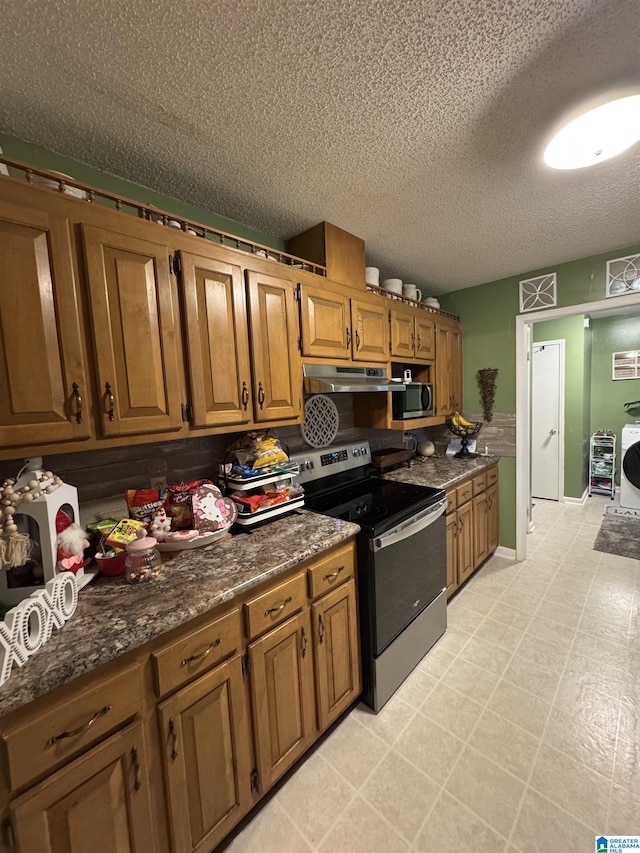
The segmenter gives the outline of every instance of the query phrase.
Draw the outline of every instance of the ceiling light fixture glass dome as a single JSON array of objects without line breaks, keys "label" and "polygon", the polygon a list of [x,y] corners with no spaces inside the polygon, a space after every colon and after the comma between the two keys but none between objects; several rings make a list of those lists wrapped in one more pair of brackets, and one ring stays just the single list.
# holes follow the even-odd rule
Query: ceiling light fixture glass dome
[{"label": "ceiling light fixture glass dome", "polygon": [[632,95],[611,101],[586,112],[571,121],[559,130],[546,147],[544,154],[544,162],[552,168],[566,170],[577,169],[596,164],[617,156],[640,140],[640,95]]}]

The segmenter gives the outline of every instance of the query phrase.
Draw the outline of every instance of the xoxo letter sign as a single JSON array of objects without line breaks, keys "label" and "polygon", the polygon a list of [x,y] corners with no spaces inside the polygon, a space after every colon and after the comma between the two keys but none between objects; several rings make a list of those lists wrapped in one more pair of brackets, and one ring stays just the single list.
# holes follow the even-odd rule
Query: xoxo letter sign
[{"label": "xoxo letter sign", "polygon": [[21,666],[50,638],[53,628],[57,629],[63,626],[76,610],[78,599],[78,589],[75,575],[70,572],[61,572],[53,579],[47,582],[43,590],[38,590],[7,613],[4,622],[0,622],[0,686],[9,678],[14,663]]}]

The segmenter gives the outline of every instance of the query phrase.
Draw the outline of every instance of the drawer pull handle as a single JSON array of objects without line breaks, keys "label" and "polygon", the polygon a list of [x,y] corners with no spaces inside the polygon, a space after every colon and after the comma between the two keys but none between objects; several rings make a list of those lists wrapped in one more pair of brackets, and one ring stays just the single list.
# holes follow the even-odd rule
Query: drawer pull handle
[{"label": "drawer pull handle", "polygon": [[177,759],[178,755],[177,747],[178,739],[177,731],[174,719],[175,718],[171,717],[168,724],[169,729],[169,733],[172,739],[172,748],[171,757],[174,761]]},{"label": "drawer pull handle", "polygon": [[258,401],[260,409],[262,410],[264,406],[265,398],[265,393],[262,382],[257,383],[259,387],[258,394]]},{"label": "drawer pull handle", "polygon": [[292,602],[292,597],[290,596],[284,600],[282,604],[276,607],[270,608],[266,610],[264,616],[268,616],[272,614],[281,612],[286,606],[288,604]]},{"label": "drawer pull handle", "polygon": [[319,616],[319,642],[321,645],[324,641],[325,628],[322,615],[321,613]]},{"label": "drawer pull handle", "polygon": [[332,579],[336,577],[344,570],[344,566],[341,566],[335,571],[327,574],[323,576],[323,580],[327,581]]},{"label": "drawer pull handle", "polygon": [[134,781],[134,787],[136,791],[140,790],[142,785],[141,774],[141,767],[137,747],[133,746],[131,749],[131,756],[134,769],[135,778]]},{"label": "drawer pull handle", "polygon": [[77,382],[73,382],[72,391],[76,409],[75,414],[75,419],[77,424],[81,424],[83,419],[82,414],[82,403],[83,403],[79,388],[79,384]]},{"label": "drawer pull handle", "polygon": [[110,705],[106,705],[95,713],[88,721],[72,731],[65,731],[51,738],[47,743],[48,746],[54,745],[61,740],[75,736],[84,732],[89,729],[96,720],[105,715],[111,710],[112,706]]},{"label": "drawer pull handle", "polygon": [[351,332],[349,328],[350,327],[346,327],[346,347],[348,351],[351,347]]},{"label": "drawer pull handle", "polygon": [[303,659],[306,655],[307,649],[307,639],[306,632],[303,626],[301,629],[301,656]]},{"label": "drawer pull handle", "polygon": [[211,651],[222,643],[222,638],[218,637],[203,651],[197,654],[191,655],[190,657],[186,658],[181,661],[181,666],[185,666],[191,662],[201,659],[207,656]]}]

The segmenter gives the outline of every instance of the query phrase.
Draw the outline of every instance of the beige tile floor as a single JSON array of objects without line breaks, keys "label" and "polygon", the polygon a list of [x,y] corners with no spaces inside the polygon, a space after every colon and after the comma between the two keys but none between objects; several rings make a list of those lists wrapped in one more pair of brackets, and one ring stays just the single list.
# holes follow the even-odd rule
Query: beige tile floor
[{"label": "beige tile floor", "polygon": [[361,704],[352,711],[228,847],[232,853],[394,853],[402,851],[460,853],[591,853],[595,834],[640,834],[640,562],[591,550],[608,498],[593,496],[584,507],[536,500],[533,532],[529,535],[528,558],[523,564],[494,556],[449,605],[448,631],[377,716]]}]

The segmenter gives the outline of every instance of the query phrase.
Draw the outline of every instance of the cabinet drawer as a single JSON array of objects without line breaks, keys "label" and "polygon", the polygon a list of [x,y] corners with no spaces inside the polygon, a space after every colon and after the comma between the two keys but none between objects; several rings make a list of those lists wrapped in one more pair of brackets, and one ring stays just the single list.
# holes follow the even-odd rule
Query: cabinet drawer
[{"label": "cabinet drawer", "polygon": [[244,605],[247,623],[247,634],[250,639],[255,637],[284,620],[306,605],[306,594],[305,573],[300,573],[292,578],[270,589],[266,592],[248,601]]},{"label": "cabinet drawer", "polygon": [[498,480],[498,468],[495,466],[488,470],[486,474],[487,480],[487,488],[495,484]]},{"label": "cabinet drawer", "polygon": [[354,567],[354,545],[351,543],[346,546],[340,548],[317,562],[307,570],[309,587],[309,597],[313,599],[339,585],[352,576]]},{"label": "cabinet drawer", "polygon": [[134,716],[143,704],[143,691],[140,667],[134,666],[84,691],[79,689],[77,694],[67,695],[64,700],[51,702],[47,710],[27,715],[18,725],[3,732],[11,788],[15,790],[62,761],[70,757],[95,742]]},{"label": "cabinet drawer", "polygon": [[472,481],[469,480],[456,487],[456,499],[458,507],[472,498],[473,494],[473,488]]},{"label": "cabinet drawer", "polygon": [[457,506],[457,490],[454,488],[447,491],[446,490],[447,506],[446,514],[448,515],[453,512],[454,512]]},{"label": "cabinet drawer", "polygon": [[192,632],[171,644],[152,654],[155,666],[157,695],[161,696],[181,685],[200,673],[204,672],[240,648],[242,635],[240,613],[237,609]]},{"label": "cabinet drawer", "polygon": [[482,473],[484,474],[479,475],[473,479],[473,494],[474,496],[485,490],[487,485],[487,478],[486,473]]}]

